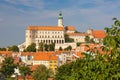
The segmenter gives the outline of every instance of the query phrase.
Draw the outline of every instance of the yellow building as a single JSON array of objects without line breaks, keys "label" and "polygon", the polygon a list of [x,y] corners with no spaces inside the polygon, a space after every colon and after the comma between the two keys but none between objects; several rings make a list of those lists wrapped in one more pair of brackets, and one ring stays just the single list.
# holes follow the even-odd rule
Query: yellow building
[{"label": "yellow building", "polygon": [[50,64],[49,68],[55,73],[55,72],[58,67],[58,56],[51,56],[50,59]]}]

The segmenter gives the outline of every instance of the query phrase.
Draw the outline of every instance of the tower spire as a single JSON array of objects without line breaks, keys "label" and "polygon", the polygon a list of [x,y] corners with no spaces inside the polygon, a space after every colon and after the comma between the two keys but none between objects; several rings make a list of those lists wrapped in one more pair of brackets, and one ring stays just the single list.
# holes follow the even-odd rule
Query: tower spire
[{"label": "tower spire", "polygon": [[58,26],[63,27],[63,18],[61,10],[58,17]]}]

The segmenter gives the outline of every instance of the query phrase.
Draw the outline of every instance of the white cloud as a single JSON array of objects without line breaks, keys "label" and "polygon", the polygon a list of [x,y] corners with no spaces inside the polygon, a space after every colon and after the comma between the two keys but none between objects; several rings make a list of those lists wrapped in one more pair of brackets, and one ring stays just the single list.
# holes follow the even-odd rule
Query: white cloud
[{"label": "white cloud", "polygon": [[21,5],[34,8],[41,9],[44,7],[44,2],[41,0],[42,1],[38,0],[5,0],[6,2],[16,5]]},{"label": "white cloud", "polygon": [[[6,34],[4,34],[8,39],[5,40],[7,40],[11,39],[15,37],[15,38],[17,37],[18,41],[23,41],[24,39],[24,34],[26,26],[31,25],[29,24],[36,25],[57,25],[57,19],[59,12],[59,10],[55,9],[55,10],[47,8],[46,10],[45,8],[47,4],[48,7],[47,3],[46,3],[41,0],[5,0],[12,5],[2,4],[0,6],[0,16],[2,16],[0,19],[0,27],[2,27],[5,29],[0,29],[1,34],[0,36],[2,36],[1,38],[2,39],[6,38],[1,35],[3,35],[4,31],[6,31]],[[120,10],[119,12],[120,4],[120,0],[116,0],[113,2],[106,0],[109,2],[105,2],[105,0],[78,0],[76,3],[75,0],[72,1],[75,2],[74,5],[70,5],[72,6],[65,8],[67,7],[62,8],[61,11],[63,12],[64,22],[64,26],[71,25],[75,26],[78,31],[85,31],[89,26],[93,28],[94,29],[104,29],[104,27],[109,26],[112,24],[112,18],[118,16],[116,17],[120,17]],[[34,9],[26,10],[19,6],[20,5],[26,6],[32,8],[36,8]],[[85,4],[94,4],[94,6],[89,8],[83,6],[88,6]],[[16,31],[16,35],[18,34],[19,36],[13,36],[13,31]],[[52,3],[53,5],[52,7],[57,7],[55,6],[54,5],[55,3]],[[21,29],[21,31],[18,30]],[[15,7],[18,6],[20,7]],[[3,20],[4,18],[4,22]]]}]

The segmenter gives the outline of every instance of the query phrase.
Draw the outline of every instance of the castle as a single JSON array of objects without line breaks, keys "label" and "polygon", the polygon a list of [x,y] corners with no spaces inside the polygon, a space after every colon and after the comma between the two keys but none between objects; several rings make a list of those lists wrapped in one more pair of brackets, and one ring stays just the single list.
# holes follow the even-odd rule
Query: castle
[{"label": "castle", "polygon": [[[105,32],[103,30],[99,30],[95,31],[97,30],[88,29],[87,32],[81,32],[83,33],[78,32],[74,32],[76,31],[75,28],[76,27],[70,26],[66,26],[66,28],[63,24],[63,17],[61,12],[60,11],[58,18],[58,25],[56,26],[33,26],[31,25],[26,28],[25,41],[24,43],[18,46],[20,49],[20,51],[24,51],[22,50],[24,49],[32,43],[35,43],[37,45],[42,42],[43,43],[48,44],[55,43],[56,45],[57,50],[59,47],[63,47],[64,48],[69,45],[70,45],[74,48],[76,47],[75,44],[75,43],[80,42],[85,42],[85,37],[88,36],[91,38],[95,38],[93,39],[97,42],[99,39],[103,39],[105,36]],[[74,39],[74,43],[72,44],[73,43],[69,43],[71,44],[65,43],[65,38],[64,34],[67,34],[69,37]],[[38,46],[35,47],[38,48]]]}]

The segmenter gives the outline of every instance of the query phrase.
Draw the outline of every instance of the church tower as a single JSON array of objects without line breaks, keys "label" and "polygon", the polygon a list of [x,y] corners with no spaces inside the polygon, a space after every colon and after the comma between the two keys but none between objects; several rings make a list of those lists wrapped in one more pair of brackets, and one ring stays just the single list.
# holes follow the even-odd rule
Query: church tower
[{"label": "church tower", "polygon": [[62,12],[60,12],[58,18],[58,25],[59,27],[63,27],[63,19]]}]

